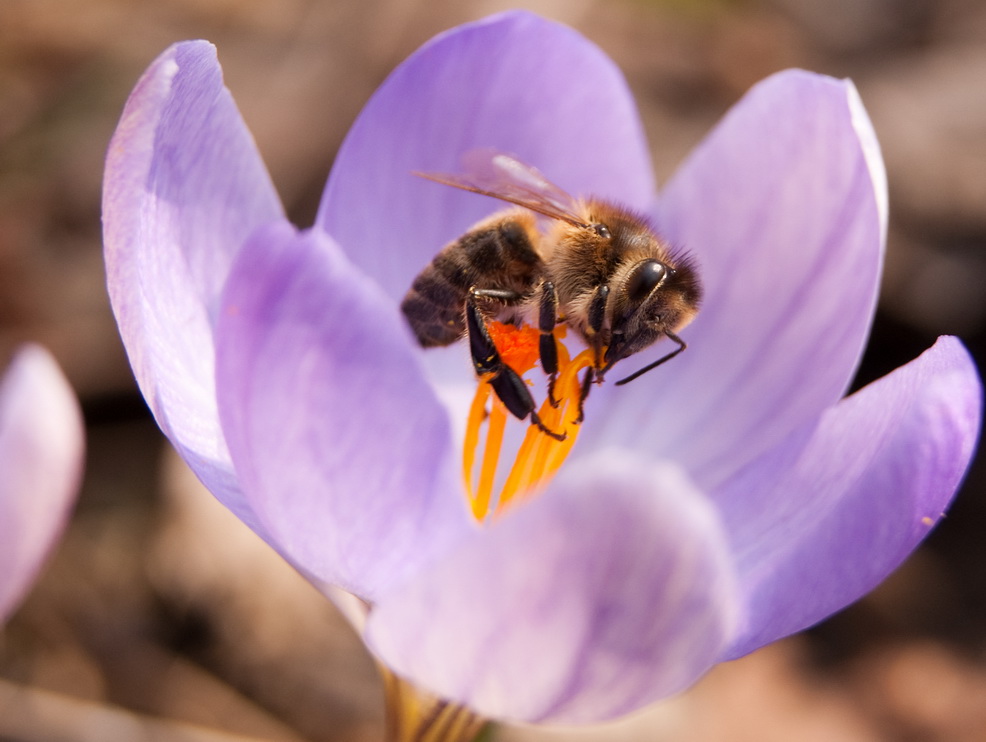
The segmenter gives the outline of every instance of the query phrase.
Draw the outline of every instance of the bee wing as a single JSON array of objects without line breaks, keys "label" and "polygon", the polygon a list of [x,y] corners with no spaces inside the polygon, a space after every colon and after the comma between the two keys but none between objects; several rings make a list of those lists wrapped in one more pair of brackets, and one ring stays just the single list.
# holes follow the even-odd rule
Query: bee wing
[{"label": "bee wing", "polygon": [[579,215],[578,201],[562,189],[551,182],[537,169],[509,155],[493,150],[471,150],[463,159],[465,173],[461,174],[430,173],[416,172],[414,174],[436,182],[513,203],[550,217],[581,227],[588,227],[583,217]]}]

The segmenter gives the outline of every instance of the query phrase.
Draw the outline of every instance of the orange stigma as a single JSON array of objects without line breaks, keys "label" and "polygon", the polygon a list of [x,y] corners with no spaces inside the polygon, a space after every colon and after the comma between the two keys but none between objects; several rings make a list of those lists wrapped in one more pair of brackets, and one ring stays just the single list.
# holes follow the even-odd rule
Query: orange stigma
[{"label": "orange stigma", "polygon": [[[546,429],[565,435],[564,440],[557,440],[527,421],[521,421],[528,429],[514,456],[512,466],[495,498],[494,493],[507,423],[511,415],[493,392],[488,380],[481,378],[468,414],[463,453],[463,472],[471,510],[478,522],[485,522],[490,515],[499,516],[513,504],[536,492],[546,485],[567,457],[577,438],[580,426],[582,387],[580,371],[593,365],[593,352],[584,350],[571,359],[563,343],[558,342],[558,371],[553,392],[555,405],[547,398],[537,412]],[[532,369],[539,359],[539,332],[536,328],[489,322],[488,329],[504,363],[521,375]],[[480,463],[476,464],[482,429],[485,422],[486,428]],[[556,341],[564,337],[566,326],[561,325],[554,330]]]}]

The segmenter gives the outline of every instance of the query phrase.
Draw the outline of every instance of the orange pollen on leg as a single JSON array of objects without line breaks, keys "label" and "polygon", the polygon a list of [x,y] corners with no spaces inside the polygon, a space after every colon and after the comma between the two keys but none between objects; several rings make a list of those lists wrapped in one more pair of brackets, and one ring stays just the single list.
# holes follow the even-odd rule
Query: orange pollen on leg
[{"label": "orange pollen on leg", "polygon": [[[593,365],[593,354],[587,349],[572,358],[559,340],[564,336],[565,326],[559,326],[554,332],[558,353],[558,372],[554,386],[555,405],[546,398],[536,413],[544,426],[553,432],[565,435],[565,440],[559,441],[528,421],[526,433],[513,458],[513,462],[497,492],[496,476],[501,457],[506,455],[503,446],[506,424],[516,421],[492,391],[488,378],[481,378],[467,419],[463,456],[463,472],[471,510],[478,522],[485,522],[490,516],[497,517],[512,505],[543,488],[564,462],[578,437],[582,387],[581,371]],[[488,328],[502,360],[520,375],[535,367],[539,359],[540,332],[536,328],[491,322]],[[482,438],[482,454],[477,465],[477,454]],[[485,439],[481,434],[486,427]]]}]

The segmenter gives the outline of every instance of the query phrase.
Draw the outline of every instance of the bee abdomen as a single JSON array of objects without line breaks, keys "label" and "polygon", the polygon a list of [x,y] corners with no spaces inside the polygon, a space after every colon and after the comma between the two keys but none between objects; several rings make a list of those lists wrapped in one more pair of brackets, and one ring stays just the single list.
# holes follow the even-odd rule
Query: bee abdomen
[{"label": "bee abdomen", "polygon": [[465,331],[464,307],[472,287],[501,289],[523,294],[529,291],[543,264],[531,240],[536,234],[533,216],[513,214],[482,223],[459,239],[443,248],[429,265],[417,276],[402,303],[401,308],[420,344],[425,347],[448,345],[460,339]]},{"label": "bee abdomen", "polygon": [[447,281],[432,263],[416,278],[401,305],[401,309],[412,328],[419,343],[424,347],[431,347],[448,345],[458,340],[464,331],[463,310],[469,287],[462,288]]}]

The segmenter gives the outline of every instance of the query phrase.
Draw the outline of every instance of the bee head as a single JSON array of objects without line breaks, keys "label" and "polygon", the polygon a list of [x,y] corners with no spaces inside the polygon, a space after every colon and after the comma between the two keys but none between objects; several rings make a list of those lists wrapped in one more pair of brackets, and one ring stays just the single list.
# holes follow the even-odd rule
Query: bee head
[{"label": "bee head", "polygon": [[689,323],[696,314],[701,297],[701,289],[693,264],[686,258],[666,262],[653,258],[647,258],[631,265],[617,277],[616,285],[611,292],[609,312],[611,338],[604,360],[607,367],[648,347],[668,332],[676,332]]}]

